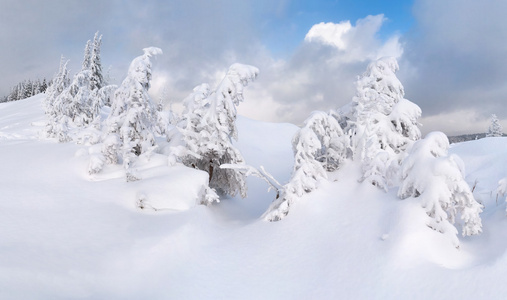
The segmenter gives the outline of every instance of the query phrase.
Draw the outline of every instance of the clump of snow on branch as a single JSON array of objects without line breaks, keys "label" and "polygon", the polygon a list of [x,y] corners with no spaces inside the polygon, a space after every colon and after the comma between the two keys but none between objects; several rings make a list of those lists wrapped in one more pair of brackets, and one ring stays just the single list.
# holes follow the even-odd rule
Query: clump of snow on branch
[{"label": "clump of snow on branch", "polygon": [[449,142],[447,136],[440,132],[433,132],[414,144],[409,154],[402,164],[402,182],[397,195],[402,199],[411,198],[418,199],[428,216],[427,226],[447,236],[455,247],[459,247],[458,232],[454,224],[457,223],[461,225],[463,236],[475,235],[482,232],[482,222],[480,216],[483,206],[476,201],[470,188],[464,179],[465,173],[463,161],[456,155],[448,155]]}]

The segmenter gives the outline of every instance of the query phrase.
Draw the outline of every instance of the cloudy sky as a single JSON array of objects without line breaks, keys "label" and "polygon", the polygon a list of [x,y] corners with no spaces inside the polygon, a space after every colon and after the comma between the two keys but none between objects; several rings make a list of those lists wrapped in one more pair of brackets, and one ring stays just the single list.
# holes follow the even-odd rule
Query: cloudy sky
[{"label": "cloudy sky", "polygon": [[239,108],[240,114],[260,120],[301,124],[311,111],[335,109],[349,103],[354,94],[354,82],[370,61],[383,56],[397,56],[400,66],[398,77],[405,87],[406,98],[418,104],[423,110],[423,132],[439,130],[452,134],[486,131],[492,113],[497,114],[507,129],[507,28],[507,0],[449,0],[379,1],[335,0],[331,1],[277,0],[170,0],[149,1],[91,0],[86,1],[32,0],[0,0],[0,96],[6,95],[11,87],[24,79],[50,78],[56,73],[61,54],[69,59],[72,73],[80,69],[85,43],[98,30],[103,35],[102,60],[104,69],[111,68],[111,76],[116,84],[122,81],[131,60],[142,53],[142,47],[157,46],[165,53],[156,59],[152,91],[155,98],[162,97],[177,109],[182,99],[197,85],[204,82],[215,84],[225,73],[230,65],[236,62],[257,66],[261,72],[258,80],[247,88],[244,101]]}]

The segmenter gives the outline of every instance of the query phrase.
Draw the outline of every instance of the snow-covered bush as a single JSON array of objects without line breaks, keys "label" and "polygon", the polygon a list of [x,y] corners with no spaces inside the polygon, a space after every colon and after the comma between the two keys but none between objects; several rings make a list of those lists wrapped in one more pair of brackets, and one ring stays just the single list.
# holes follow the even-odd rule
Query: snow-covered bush
[{"label": "snow-covered bush", "polygon": [[486,136],[489,137],[501,137],[503,134],[502,130],[503,130],[501,125],[496,115],[494,114],[492,114],[491,118],[491,122]]},{"label": "snow-covered bush", "polygon": [[137,176],[133,176],[132,166],[136,156],[151,153],[156,147],[153,131],[155,126],[156,118],[155,108],[148,94],[151,78],[151,56],[163,53],[159,48],[151,47],[143,49],[144,54],[134,59],[129,68],[128,75],[119,88],[115,91],[110,114],[106,121],[108,128],[108,133],[105,139],[105,143],[103,151],[107,163],[114,163],[118,162],[118,156],[127,161],[123,161],[128,177],[132,179]]},{"label": "snow-covered bush", "polygon": [[394,73],[399,69],[396,58],[389,57],[380,59],[369,64],[366,71],[356,82],[356,95],[353,99],[347,130],[351,132],[354,159],[363,162],[363,175],[361,179],[385,189],[396,184],[399,166],[405,155],[405,151],[409,148],[412,143],[420,138],[420,132],[417,121],[421,114],[420,108],[415,104],[404,98],[404,88]]},{"label": "snow-covered bush", "polygon": [[412,197],[420,201],[428,216],[427,226],[447,236],[455,247],[459,247],[459,242],[456,236],[458,232],[454,224],[459,223],[462,228],[462,235],[467,236],[482,233],[482,224],[480,216],[483,206],[476,201],[469,186],[464,179],[464,166],[462,160],[456,155],[448,155],[449,142],[447,136],[440,132],[432,132],[423,139],[415,143],[402,165],[402,182],[397,195],[402,199]]},{"label": "snow-covered bush", "polygon": [[208,172],[210,188],[215,189],[231,196],[235,196],[238,192],[242,197],[246,197],[246,186],[244,174],[234,169],[219,168],[223,164],[244,164],[244,160],[240,152],[233,145],[231,139],[237,139],[236,118],[236,107],[243,99],[243,89],[247,84],[255,79],[258,74],[259,70],[251,65],[233,64],[223,79],[213,92],[208,84],[203,84],[196,87],[191,95],[184,100],[185,109],[182,116],[182,120],[178,126],[186,145],[185,150],[175,150],[181,162],[188,166]]}]

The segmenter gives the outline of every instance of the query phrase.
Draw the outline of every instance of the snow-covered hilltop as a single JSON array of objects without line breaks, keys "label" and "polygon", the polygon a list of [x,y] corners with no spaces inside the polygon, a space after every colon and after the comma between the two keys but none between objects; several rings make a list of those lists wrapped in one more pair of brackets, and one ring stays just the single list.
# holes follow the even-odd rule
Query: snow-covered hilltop
[{"label": "snow-covered hilltop", "polygon": [[148,93],[152,78],[152,57],[163,53],[160,48],[150,47],[132,61],[125,80],[118,86],[108,84],[101,74],[100,53],[101,35],[86,44],[82,69],[71,79],[63,58],[58,72],[46,92],[21,101],[0,104],[0,145],[2,170],[0,208],[0,294],[1,298],[72,298],[141,299],[193,298],[270,299],[291,298],[363,299],[384,298],[415,299],[494,297],[503,294],[504,253],[507,248],[504,198],[507,193],[507,174],[502,167],[507,161],[507,139],[500,137],[501,129],[493,126],[489,138],[451,146],[445,134],[436,131],[422,138],[419,128],[420,108],[404,97],[404,87],[395,75],[399,65],[393,57],[371,62],[356,83],[356,93],[348,109],[312,112],[301,128],[290,124],[263,123],[237,116],[236,108],[244,99],[243,91],[259,74],[257,67],[234,63],[216,86],[201,84],[184,100],[185,110],[179,115],[153,102]]},{"label": "snow-covered hilltop", "polygon": [[[86,146],[72,143],[59,143],[41,138],[45,117],[40,105],[43,95],[24,100],[0,105],[0,142],[2,171],[0,209],[0,296],[7,299],[18,298],[103,298],[114,299],[221,298],[268,299],[291,298],[409,298],[413,299],[478,298],[498,299],[506,292],[504,283],[507,242],[505,206],[502,198],[496,200],[497,181],[505,175],[504,166],[507,162],[507,138],[489,138],[454,145],[449,151],[460,156],[466,165],[467,183],[475,185],[474,196],[484,205],[482,235],[460,239],[460,250],[451,246],[443,235],[425,226],[426,214],[415,199],[398,200],[396,189],[389,189],[387,193],[367,183],[356,181],[362,170],[357,163],[347,163],[327,181],[322,181],[316,190],[303,196],[291,209],[290,215],[280,222],[270,223],[260,218],[274,198],[274,191],[266,192],[266,183],[252,176],[247,179],[249,194],[246,199],[234,198],[225,199],[217,206],[196,206],[197,187],[208,179],[202,172],[183,167],[169,167],[154,156],[145,169],[140,170],[143,180],[126,183],[122,166],[113,167],[101,175],[88,175],[88,150]],[[291,139],[297,129],[294,125],[263,123],[239,117],[238,121],[239,141],[235,144],[251,164],[269,166],[269,171],[282,182],[288,182],[292,166]],[[162,205],[158,211],[137,208],[136,201],[143,192],[153,206]]]}]

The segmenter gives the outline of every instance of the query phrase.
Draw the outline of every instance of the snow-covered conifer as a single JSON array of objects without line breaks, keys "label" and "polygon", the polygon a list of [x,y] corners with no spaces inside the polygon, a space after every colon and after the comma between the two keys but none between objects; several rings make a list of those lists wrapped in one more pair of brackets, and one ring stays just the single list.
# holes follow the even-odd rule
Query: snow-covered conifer
[{"label": "snow-covered conifer", "polygon": [[48,87],[48,82],[47,84],[46,78],[43,78],[43,80],[40,86],[40,93],[45,93]]},{"label": "snow-covered conifer", "polygon": [[236,118],[236,107],[243,99],[243,88],[258,75],[258,69],[252,66],[237,64],[233,64],[229,69],[226,75],[213,92],[207,84],[203,84],[195,88],[193,93],[185,100],[185,109],[180,129],[185,141],[187,150],[182,153],[181,161],[186,165],[208,172],[209,176],[209,187],[219,190],[226,194],[233,196],[239,192],[242,197],[246,197],[246,191],[245,176],[236,170],[219,168],[223,164],[244,164],[244,160],[240,152],[232,145],[231,138],[237,139]]},{"label": "snow-covered conifer", "polygon": [[322,149],[322,145],[316,133],[308,126],[304,126],[295,135],[292,142],[294,154],[294,166],[290,181],[282,187],[280,195],[271,205],[263,216],[264,219],[271,221],[277,221],[283,219],[289,212],[290,206],[302,196],[306,193],[310,192],[316,188],[319,181],[327,178],[327,173],[323,166],[316,158]]},{"label": "snow-covered conifer", "polygon": [[[59,106],[57,104],[57,99],[68,86],[70,82],[69,76],[69,72],[67,68],[68,60],[65,60],[62,55],[60,62],[59,72],[55,76],[52,81],[52,84],[47,88],[46,92],[46,96],[42,104],[47,118],[46,130],[46,135],[49,137],[57,137],[62,135],[59,131],[67,126],[67,120],[61,120],[62,113]],[[59,140],[67,140],[67,138],[59,138]],[[59,126],[60,122],[63,126]]]},{"label": "snow-covered conifer", "polygon": [[331,172],[337,170],[341,164],[347,157],[347,152],[349,149],[349,140],[344,134],[342,129],[337,120],[333,117],[331,113],[327,113],[318,111],[312,113],[310,117],[305,122],[305,126],[311,129],[317,136],[321,144],[321,149],[316,154],[315,159],[320,162],[327,171]]},{"label": "snow-covered conifer", "polygon": [[88,124],[92,121],[91,106],[91,97],[89,87],[91,75],[91,70],[83,70],[76,74],[73,79],[71,84],[60,94],[55,102],[55,106],[57,106],[61,114],[66,115],[76,126],[83,126]]},{"label": "snow-covered conifer", "polygon": [[163,101],[164,100],[160,99],[156,109],[157,111],[156,133],[159,135],[164,135],[172,128],[176,125],[177,122],[176,117],[173,111],[171,106],[167,109],[168,110],[164,109]]},{"label": "snow-covered conifer", "polygon": [[135,156],[149,153],[156,148],[153,132],[156,119],[156,110],[148,94],[151,78],[151,57],[162,53],[161,49],[153,47],[143,49],[144,54],[134,59],[131,64],[127,76],[120,86],[115,92],[110,115],[106,121],[109,131],[106,140],[109,141],[116,140],[104,149],[104,154],[109,162],[117,161],[114,157],[113,151],[121,151],[115,155],[129,160],[127,162],[123,161],[124,165],[129,172],[128,175],[133,178],[132,166]]},{"label": "snow-covered conifer", "polygon": [[341,127],[331,111],[329,114],[318,111],[312,113],[310,117],[306,119],[303,127],[297,132],[292,141],[294,154],[294,167],[290,181],[281,190],[280,197],[274,201],[263,217],[270,221],[275,221],[280,220],[288,214],[291,204],[305,193],[310,192],[315,189],[319,180],[326,179],[327,175],[326,171],[336,171],[347,157],[349,149],[349,141],[348,137],[344,135]]},{"label": "snow-covered conifer", "polygon": [[96,119],[99,115],[102,107],[107,106],[111,106],[112,99],[114,98],[114,94],[118,87],[117,85],[106,85],[101,88],[91,91],[90,108],[90,114],[92,119]]},{"label": "snow-covered conifer", "polygon": [[494,114],[492,114],[491,118],[491,122],[489,127],[488,130],[487,137],[500,137],[503,135],[502,128],[496,115]]},{"label": "snow-covered conifer", "polygon": [[[366,71],[356,82],[356,95],[353,99],[349,124],[352,135],[352,146],[354,150],[354,159],[363,161],[363,179],[384,188],[396,182],[399,165],[404,157],[404,153],[412,143],[420,138],[420,132],[417,121],[421,114],[420,108],[415,104],[404,98],[404,88],[394,73],[399,69],[396,59],[389,57],[380,59],[369,64]],[[381,173],[369,171],[369,165],[383,171]],[[368,174],[376,174],[373,178]],[[380,160],[376,155],[380,153]],[[382,162],[386,166],[379,166]],[[374,137],[377,141],[371,141]]]},{"label": "snow-covered conifer", "polygon": [[462,160],[456,155],[448,155],[449,142],[447,136],[440,132],[432,132],[423,139],[415,143],[402,165],[402,182],[397,195],[402,199],[411,197],[419,199],[429,218],[427,225],[431,228],[448,236],[455,247],[459,247],[456,228],[453,224],[460,223],[463,237],[482,233],[482,224],[480,216],[483,206],[476,201],[470,188],[464,178],[464,166]]},{"label": "snow-covered conifer", "polygon": [[100,49],[102,41],[102,35],[99,36],[98,30],[95,34],[93,42],[93,47],[91,52],[90,65],[89,69],[90,69],[92,73],[90,81],[90,89],[93,90],[102,88],[104,85],[104,81],[102,71],[101,59],[100,54]]},{"label": "snow-covered conifer", "polygon": [[92,44],[91,40],[88,40],[86,44],[84,52],[84,56],[82,66],[82,70],[90,70],[91,66]]}]

